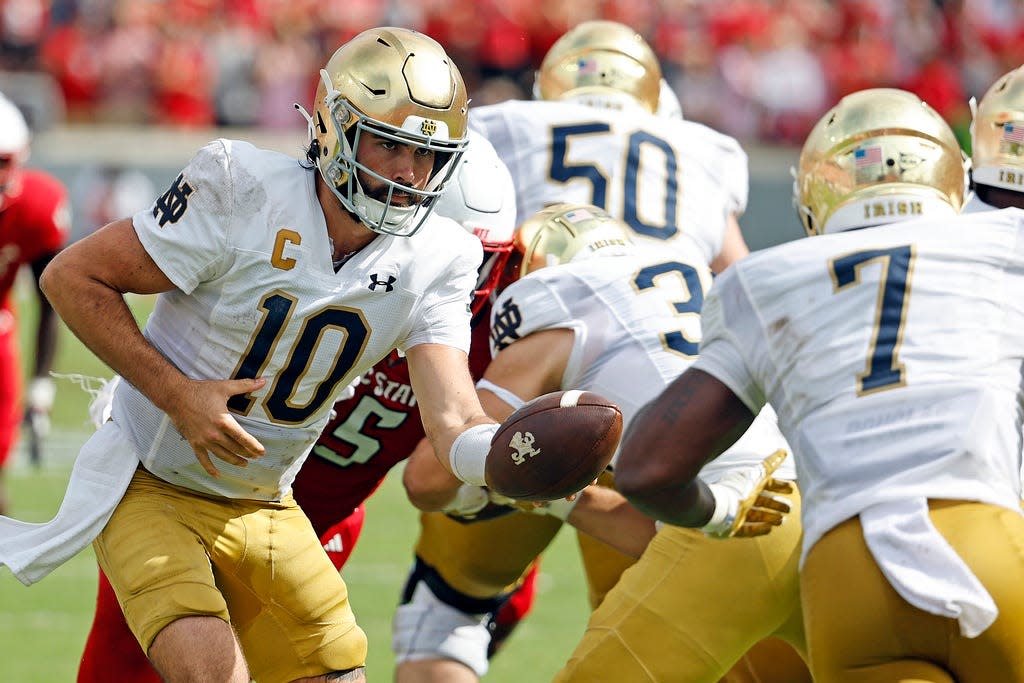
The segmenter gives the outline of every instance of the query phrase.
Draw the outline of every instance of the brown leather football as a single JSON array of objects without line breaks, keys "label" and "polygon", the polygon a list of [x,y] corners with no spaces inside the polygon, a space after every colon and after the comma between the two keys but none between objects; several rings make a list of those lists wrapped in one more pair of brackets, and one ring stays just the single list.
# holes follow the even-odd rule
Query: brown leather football
[{"label": "brown leather football", "polygon": [[554,392],[538,397],[519,408],[504,421],[492,439],[485,466],[485,477],[489,488],[502,495],[525,501],[548,501],[566,497],[576,493],[589,484],[606,468],[615,452],[622,434],[622,414],[617,405],[594,392],[572,390]]}]

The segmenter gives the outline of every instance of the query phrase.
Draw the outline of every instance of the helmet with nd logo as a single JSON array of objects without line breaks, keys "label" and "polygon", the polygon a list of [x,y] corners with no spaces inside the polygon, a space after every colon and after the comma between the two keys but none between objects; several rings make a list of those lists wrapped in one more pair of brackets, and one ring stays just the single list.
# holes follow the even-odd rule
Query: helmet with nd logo
[{"label": "helmet with nd logo", "polygon": [[[467,145],[467,90],[457,67],[437,42],[421,33],[402,28],[386,27],[364,31],[339,48],[323,68],[311,116],[306,113],[310,130],[309,158],[344,207],[373,231],[405,237],[416,232],[431,211]],[[369,132],[398,144],[408,145],[434,155],[434,166],[426,185],[420,188],[386,178],[359,162],[355,155],[361,136]],[[365,193],[359,177],[361,173],[388,187],[386,200],[373,199]],[[407,194],[413,201],[404,206],[392,201],[395,192]]]}]

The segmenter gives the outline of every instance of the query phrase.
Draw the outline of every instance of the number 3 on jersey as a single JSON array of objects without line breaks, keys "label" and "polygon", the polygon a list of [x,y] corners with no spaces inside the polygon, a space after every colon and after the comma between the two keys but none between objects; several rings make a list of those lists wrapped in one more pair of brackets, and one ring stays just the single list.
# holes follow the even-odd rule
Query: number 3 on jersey
[{"label": "number 3 on jersey", "polygon": [[[676,221],[678,202],[678,164],[675,152],[668,142],[646,131],[638,130],[629,135],[622,192],[622,218],[637,234],[656,239],[667,240],[679,233]],[[586,161],[572,161],[568,154],[570,137],[584,135],[598,135],[610,132],[611,126],[605,123],[594,122],[552,127],[552,159],[549,175],[551,179],[563,184],[578,177],[590,181],[592,188],[592,198],[590,203],[615,213],[614,209],[608,207],[608,180],[597,165]],[[645,147],[660,151],[665,163],[662,224],[646,223],[641,219],[639,209],[641,202],[639,195],[641,154]],[[642,206],[651,206],[649,201]]]},{"label": "number 3 on jersey", "polygon": [[860,269],[870,263],[877,262],[882,269],[878,282],[878,294],[873,328],[865,370],[857,375],[857,394],[862,395],[903,386],[905,382],[905,366],[897,359],[909,302],[908,292],[910,287],[914,257],[913,246],[907,245],[888,249],[869,250],[857,252],[830,261],[829,266],[835,293],[860,283]]}]

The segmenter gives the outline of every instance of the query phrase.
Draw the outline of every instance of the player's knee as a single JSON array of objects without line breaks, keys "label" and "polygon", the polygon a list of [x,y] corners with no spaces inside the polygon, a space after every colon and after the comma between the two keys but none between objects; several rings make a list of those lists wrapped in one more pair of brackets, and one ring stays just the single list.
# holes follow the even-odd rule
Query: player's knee
[{"label": "player's knee", "polygon": [[393,651],[398,664],[444,659],[460,663],[482,677],[488,670],[487,652],[490,639],[489,622],[503,600],[503,596],[492,599],[476,599],[462,594],[446,584],[437,572],[417,559],[404,589],[402,603],[396,611],[392,642]]}]

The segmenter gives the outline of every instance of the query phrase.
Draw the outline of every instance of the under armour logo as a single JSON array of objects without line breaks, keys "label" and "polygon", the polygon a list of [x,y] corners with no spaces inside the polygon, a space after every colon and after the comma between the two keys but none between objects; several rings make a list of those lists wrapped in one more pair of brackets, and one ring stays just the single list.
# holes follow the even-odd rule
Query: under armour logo
[{"label": "under armour logo", "polygon": [[186,211],[188,203],[188,197],[193,193],[194,189],[190,184],[183,179],[183,174],[179,174],[170,187],[156,202],[152,212],[153,216],[158,218],[158,225],[162,228],[167,222],[174,223],[179,221]]},{"label": "under armour logo", "polygon": [[377,286],[381,286],[385,287],[385,292],[390,292],[394,289],[393,285],[397,279],[394,275],[390,275],[385,279],[380,279],[379,275],[375,273],[370,275],[370,283],[367,287],[372,291],[376,291]]},{"label": "under armour logo", "polygon": [[491,334],[491,338],[496,349],[501,350],[520,338],[517,330],[523,321],[518,307],[512,299],[507,299],[499,311],[494,312]]},{"label": "under armour logo", "polygon": [[437,121],[426,119],[421,122],[421,134],[428,136],[432,136],[436,134],[437,130]]}]

